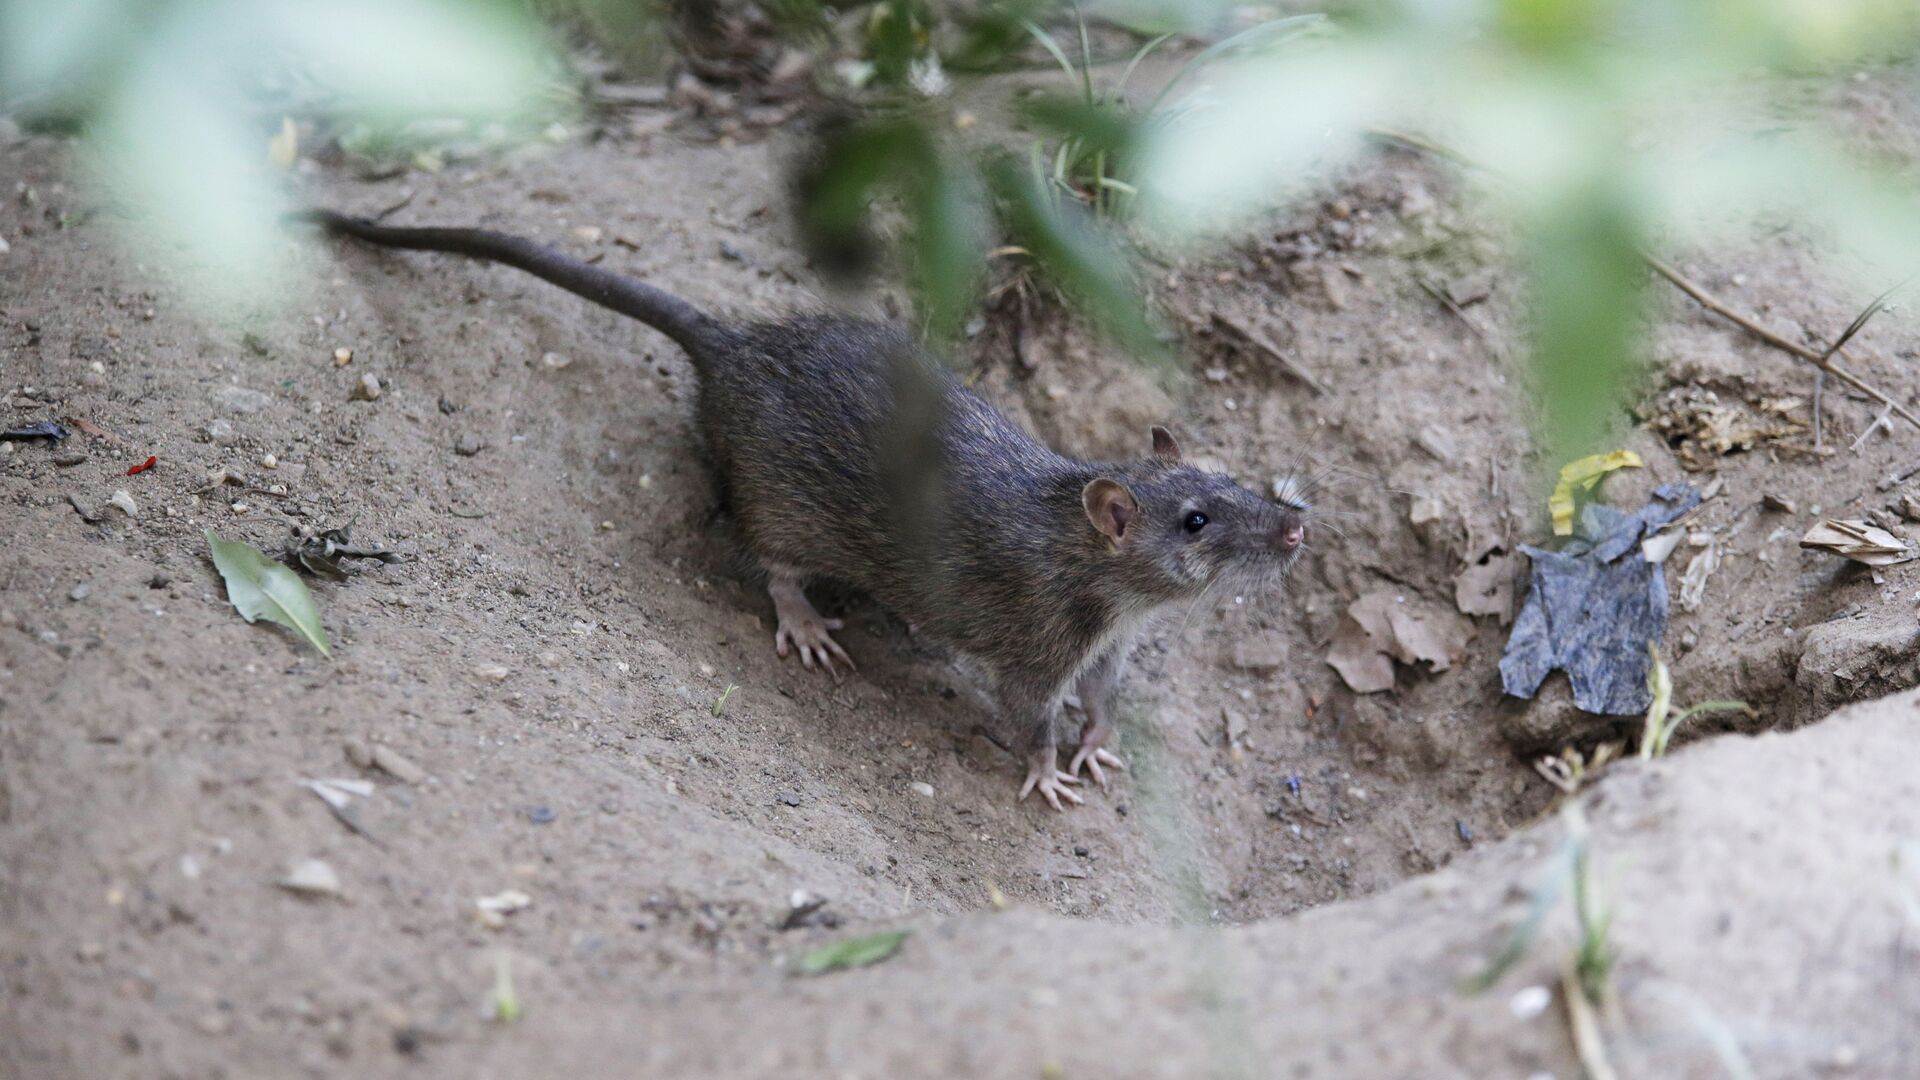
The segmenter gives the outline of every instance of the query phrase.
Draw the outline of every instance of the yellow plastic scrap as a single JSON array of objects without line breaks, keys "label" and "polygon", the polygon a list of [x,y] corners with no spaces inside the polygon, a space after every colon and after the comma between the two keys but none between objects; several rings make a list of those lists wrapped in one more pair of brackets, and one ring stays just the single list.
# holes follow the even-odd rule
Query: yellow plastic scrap
[{"label": "yellow plastic scrap", "polygon": [[1560,471],[1558,482],[1549,500],[1554,535],[1562,536],[1573,535],[1574,495],[1576,487],[1582,491],[1591,491],[1607,473],[1625,467],[1643,467],[1643,461],[1635,452],[1628,450],[1617,450],[1611,453],[1588,456],[1565,465]]}]

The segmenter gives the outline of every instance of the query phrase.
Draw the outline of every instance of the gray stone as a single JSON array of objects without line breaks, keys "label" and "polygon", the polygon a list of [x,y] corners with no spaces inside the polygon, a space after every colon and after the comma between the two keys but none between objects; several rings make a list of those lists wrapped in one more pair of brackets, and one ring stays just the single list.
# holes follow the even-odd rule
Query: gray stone
[{"label": "gray stone", "polygon": [[260,412],[272,403],[272,397],[267,393],[235,385],[224,385],[212,392],[211,397],[214,404],[227,412],[243,415],[250,415]]}]

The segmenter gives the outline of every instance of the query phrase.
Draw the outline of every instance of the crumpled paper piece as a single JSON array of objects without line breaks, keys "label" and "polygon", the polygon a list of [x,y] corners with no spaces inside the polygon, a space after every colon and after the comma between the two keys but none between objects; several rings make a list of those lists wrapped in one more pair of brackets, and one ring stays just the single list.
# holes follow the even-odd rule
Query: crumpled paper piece
[{"label": "crumpled paper piece", "polygon": [[1384,589],[1368,593],[1349,606],[1333,636],[1326,660],[1350,688],[1359,693],[1376,693],[1394,688],[1394,661],[1410,665],[1424,663],[1432,673],[1445,672],[1475,632],[1471,625],[1445,610],[1407,602],[1398,590]]},{"label": "crumpled paper piece", "polygon": [[1634,451],[1618,450],[1607,454],[1589,456],[1567,464],[1560,471],[1558,482],[1549,499],[1554,535],[1567,536],[1573,534],[1574,502],[1575,489],[1591,491],[1607,473],[1626,467],[1643,467],[1643,461]]},{"label": "crumpled paper piece", "polygon": [[1903,563],[1914,559],[1917,554],[1902,541],[1885,530],[1856,519],[1825,519],[1815,525],[1800,541],[1801,548],[1827,551],[1869,566],[1879,567]]},{"label": "crumpled paper piece", "polygon": [[1530,590],[1499,665],[1506,694],[1529,699],[1555,668],[1567,671],[1577,707],[1589,713],[1618,716],[1644,714],[1650,704],[1648,643],[1664,640],[1670,597],[1662,565],[1647,561],[1640,546],[1642,538],[1698,506],[1701,495],[1688,484],[1667,484],[1655,490],[1655,499],[1631,515],[1594,502],[1582,509],[1580,537],[1557,552],[1521,545],[1532,560]]}]

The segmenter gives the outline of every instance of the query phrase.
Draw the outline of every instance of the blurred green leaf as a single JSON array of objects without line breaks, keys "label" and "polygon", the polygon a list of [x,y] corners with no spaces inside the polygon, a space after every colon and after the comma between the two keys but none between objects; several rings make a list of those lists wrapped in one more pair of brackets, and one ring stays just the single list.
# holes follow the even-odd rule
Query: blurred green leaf
[{"label": "blurred green leaf", "polygon": [[339,0],[320,5],[284,0],[0,0],[0,94],[31,94],[29,105],[80,121],[87,133],[91,173],[108,188],[142,253],[184,272],[202,306],[225,315],[287,294],[288,269],[277,224],[284,198],[278,177],[267,173],[267,144],[280,122],[281,108],[271,110],[271,128],[260,115],[261,86],[298,87],[316,113],[381,119],[501,117],[537,105],[543,77],[542,32],[516,0]]},{"label": "blurred green leaf", "polygon": [[1133,120],[1110,106],[1050,95],[1037,95],[1021,100],[1019,112],[1023,120],[1037,129],[1079,142],[1089,153],[1095,151],[1124,156],[1133,149],[1137,138],[1136,126]]},{"label": "blurred green leaf", "polygon": [[867,966],[885,960],[896,953],[908,935],[907,930],[884,932],[849,938],[811,950],[801,955],[795,963],[794,971],[801,975],[817,975],[833,971]]},{"label": "blurred green leaf", "polygon": [[975,175],[932,154],[910,179],[909,199],[912,208],[914,269],[928,335],[937,341],[957,338],[984,274],[989,228],[983,209],[984,196]]},{"label": "blurred green leaf", "polygon": [[824,125],[811,158],[796,180],[798,226],[803,244],[830,276],[851,277],[870,271],[877,245],[869,227],[870,203],[904,173],[916,173],[928,167],[932,140],[922,125],[907,117],[890,117],[860,120],[838,120]]},{"label": "blurred green leaf", "polygon": [[874,63],[876,76],[886,84],[901,85],[908,82],[915,62],[929,53],[931,42],[931,14],[922,0],[881,0],[873,8],[867,23],[867,57]]},{"label": "blurred green leaf", "polygon": [[955,13],[957,42],[950,46],[944,54],[945,63],[951,70],[976,72],[1002,69],[1027,41],[1029,25],[1044,20],[1050,12],[1060,6],[1055,0],[997,0]]},{"label": "blurred green leaf", "polygon": [[[98,87],[124,59],[128,46],[132,45],[132,29],[127,18],[130,0],[0,0],[0,105],[21,97],[64,98]],[[28,102],[37,108],[60,107],[65,102],[44,100]]]},{"label": "blurred green leaf", "polygon": [[280,193],[267,171],[268,132],[263,128],[256,135],[241,121],[242,105],[232,86],[194,66],[170,62],[174,49],[184,49],[194,37],[184,34],[166,46],[143,56],[125,72],[100,108],[88,135],[92,154],[83,156],[94,176],[121,206],[129,241],[146,257],[165,262],[181,272],[202,306],[225,314],[241,310],[281,291],[288,281],[277,223],[284,206]]},{"label": "blurred green leaf", "polygon": [[1530,250],[1533,319],[1532,354],[1547,425],[1539,440],[1554,461],[1570,460],[1598,446],[1608,412],[1617,407],[1632,372],[1641,313],[1641,285],[1647,274],[1640,255],[1643,227],[1634,209],[1618,191],[1602,188],[1570,195],[1559,207],[1550,207],[1531,232]]},{"label": "blurred green leaf", "polygon": [[1125,253],[1097,231],[1087,214],[1076,205],[1064,207],[1047,195],[1036,176],[1005,156],[990,165],[987,177],[1000,203],[1008,239],[1030,251],[1043,271],[1101,328],[1141,359],[1163,361],[1168,353],[1148,320],[1146,307],[1127,272],[1130,262]]},{"label": "blurred green leaf", "polygon": [[525,107],[541,84],[542,32],[519,7],[493,2],[434,0],[331,0],[323,5],[272,0],[244,6],[259,20],[260,36],[299,55],[307,75],[339,96],[336,107],[350,113],[388,117],[497,116]]}]

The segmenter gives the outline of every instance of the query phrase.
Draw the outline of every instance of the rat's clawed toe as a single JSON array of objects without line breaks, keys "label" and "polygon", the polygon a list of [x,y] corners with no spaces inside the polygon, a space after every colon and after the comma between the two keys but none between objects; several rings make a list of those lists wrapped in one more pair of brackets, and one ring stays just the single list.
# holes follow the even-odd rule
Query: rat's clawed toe
[{"label": "rat's clawed toe", "polygon": [[1084,803],[1084,797],[1067,785],[1076,785],[1081,782],[1077,777],[1058,770],[1054,754],[1050,751],[1043,755],[1037,754],[1031,759],[1028,773],[1016,801],[1022,801],[1036,789],[1056,811],[1063,811],[1062,798],[1079,805]]},{"label": "rat's clawed toe", "polygon": [[1077,779],[1084,764],[1092,777],[1104,791],[1108,786],[1110,781],[1101,766],[1124,771],[1128,768],[1123,761],[1110,751],[1100,747],[1088,746],[1083,744],[1075,754],[1067,771]]}]

